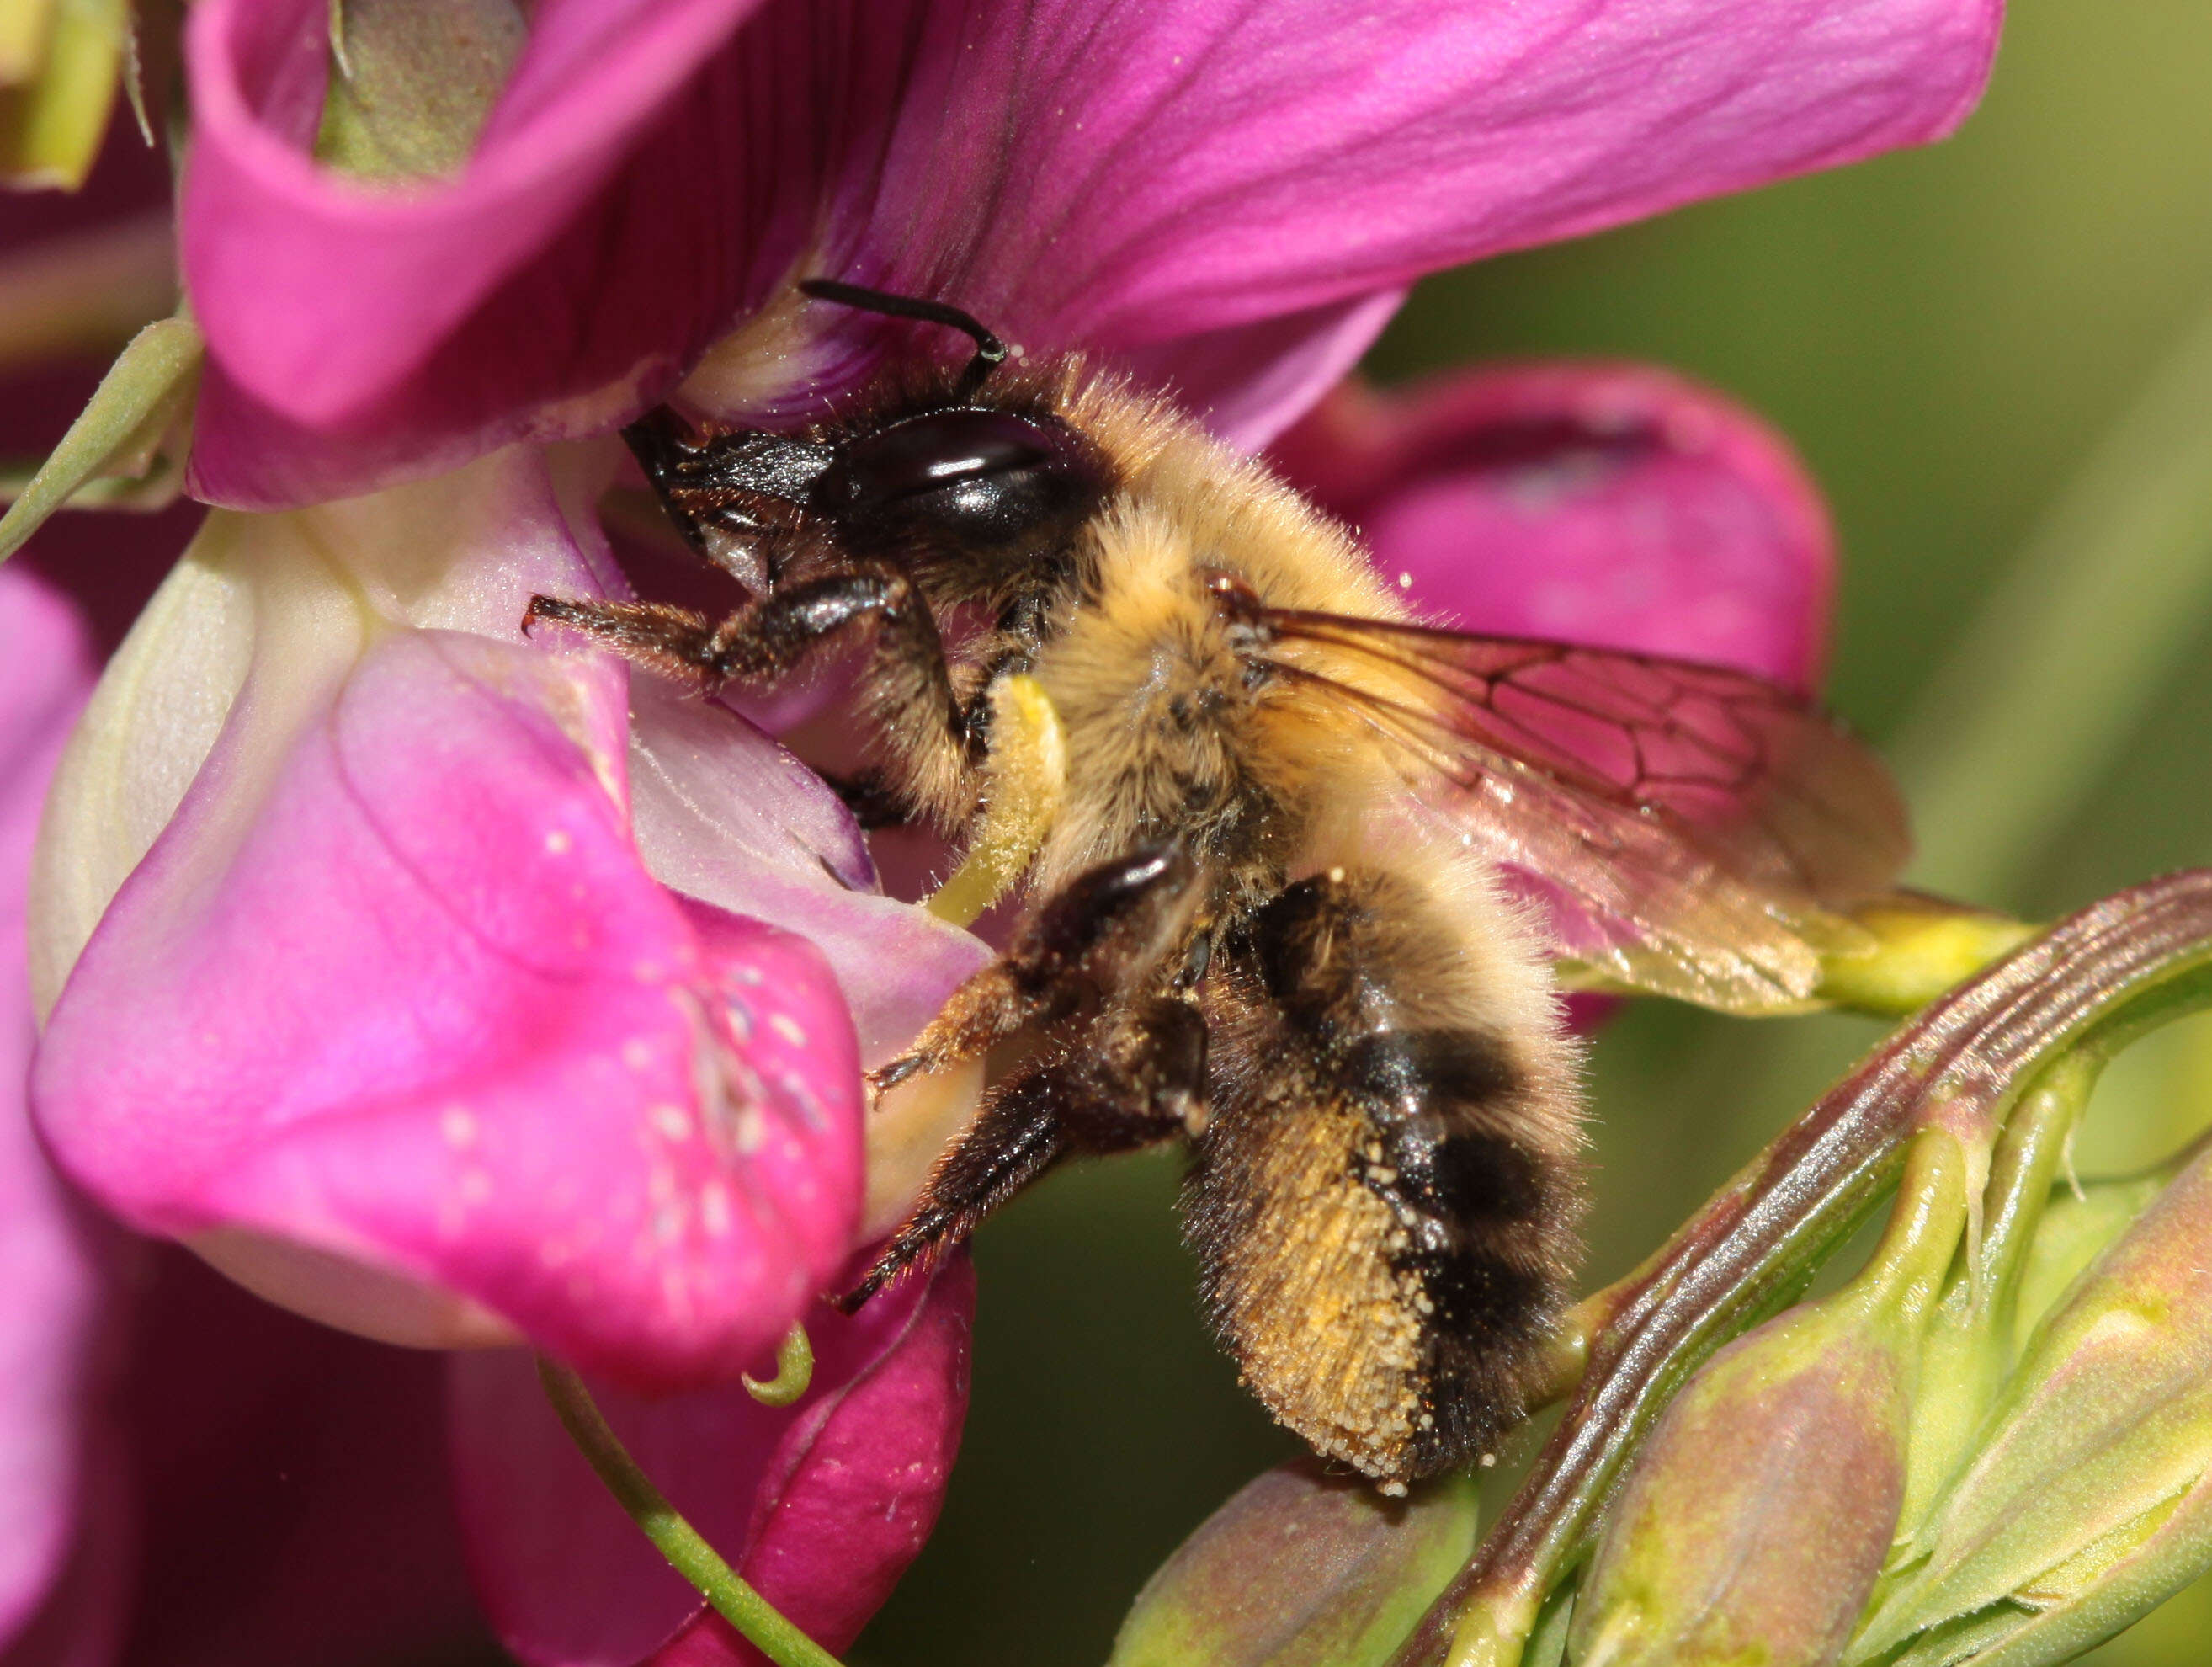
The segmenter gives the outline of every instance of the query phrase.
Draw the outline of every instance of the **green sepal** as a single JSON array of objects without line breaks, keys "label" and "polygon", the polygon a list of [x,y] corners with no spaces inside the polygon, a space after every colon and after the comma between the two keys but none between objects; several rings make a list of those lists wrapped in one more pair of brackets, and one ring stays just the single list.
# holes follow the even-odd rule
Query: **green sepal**
[{"label": "green sepal", "polygon": [[[1916,1537],[1911,1562],[1893,1581],[1844,1658],[1849,1664],[1944,1659],[2036,1667],[2062,1662],[2123,1627],[2212,1567],[2212,1155],[2201,1155],[2081,1274],[2038,1326],[1966,1464]],[[2087,1238],[2101,1226],[2102,1212],[2074,1211],[2059,1220]],[[1962,1632],[1972,1636],[1972,1653],[1958,1654],[1956,1643],[1936,1644]]]},{"label": "green sepal", "polygon": [[204,352],[201,335],[189,317],[179,316],[147,325],[125,347],[79,417],[0,519],[0,561],[12,555],[54,511],[66,505],[152,508],[171,501],[180,482],[185,451],[181,431],[187,424]]},{"label": "green sepal", "polygon": [[398,181],[448,177],[465,165],[527,35],[524,15],[510,0],[452,0],[432,9],[384,0],[331,0],[330,21],[333,64],[315,149],[318,161],[360,179]]}]

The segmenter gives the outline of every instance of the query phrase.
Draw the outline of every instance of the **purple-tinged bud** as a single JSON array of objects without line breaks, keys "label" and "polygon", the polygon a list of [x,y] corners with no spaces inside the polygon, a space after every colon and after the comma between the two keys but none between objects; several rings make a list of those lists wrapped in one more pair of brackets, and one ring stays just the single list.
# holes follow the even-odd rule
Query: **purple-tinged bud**
[{"label": "purple-tinged bud", "polygon": [[1415,1488],[1409,1500],[1385,1500],[1359,1478],[1324,1475],[1318,1461],[1305,1458],[1265,1473],[1233,1496],[1177,1549],[1144,1586],[1118,1634],[1109,1667],[1378,1667],[1406,1638],[1426,1608],[1472,1552],[1476,1536],[1477,1488],[1469,1476],[1448,1477]]},{"label": "purple-tinged bud", "polygon": [[1914,1536],[1889,1591],[1851,1645],[1846,1662],[1941,1660],[2030,1667],[2066,1661],[2124,1627],[2212,1566],[2212,1154],[2198,1157],[2077,1280],[2037,1328],[1971,1459]]},{"label": "purple-tinged bud", "polygon": [[1905,1487],[1908,1419],[1923,1323],[1954,1251],[1979,1164],[1952,1129],[1936,1127],[1917,1135],[1898,1206],[1877,1255],[1852,1284],[1829,1299],[1793,1309],[1722,1350],[1692,1379],[1662,1418],[1608,1513],[1572,1629],[1571,1658],[1580,1667],[1714,1667],[1755,1661],[1765,1667],[1823,1667],[1835,1660],[1863,1611],[1891,1546]]}]

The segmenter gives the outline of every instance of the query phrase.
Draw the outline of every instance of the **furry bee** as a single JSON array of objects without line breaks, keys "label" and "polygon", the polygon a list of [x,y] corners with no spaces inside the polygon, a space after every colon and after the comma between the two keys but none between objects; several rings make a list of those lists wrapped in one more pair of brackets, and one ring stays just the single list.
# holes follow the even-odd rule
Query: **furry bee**
[{"label": "furry bee", "polygon": [[[1184,1211],[1211,1326],[1266,1405],[1319,1451],[1399,1493],[1410,1480],[1472,1461],[1521,1410],[1577,1252],[1578,1068],[1547,963],[1561,948],[1620,979],[1727,1008],[1777,1007],[1809,996],[1837,908],[1882,889],[1907,855],[1899,801],[1875,757],[1804,703],[1745,673],[1628,654],[1454,634],[1412,619],[1347,532],[1172,409],[1071,359],[1020,368],[982,324],[945,305],[815,280],[814,299],[964,332],[975,345],[963,367],[928,356],[837,417],[796,434],[693,427],[664,407],[625,435],[676,526],[698,553],[748,581],[753,599],[723,620],[659,603],[534,599],[526,624],[556,623],[702,691],[773,682],[857,630],[872,639],[860,682],[876,764],[857,793],[884,818],[923,818],[957,840],[987,813],[997,693],[1017,676],[1042,685],[1066,735],[1065,781],[1026,878],[1025,911],[1002,958],[964,984],[875,1087],[1023,1043],[850,1303],[945,1250],[1062,1157],[1188,1141]],[[1545,907],[1508,892],[1504,869],[1532,880]]]}]

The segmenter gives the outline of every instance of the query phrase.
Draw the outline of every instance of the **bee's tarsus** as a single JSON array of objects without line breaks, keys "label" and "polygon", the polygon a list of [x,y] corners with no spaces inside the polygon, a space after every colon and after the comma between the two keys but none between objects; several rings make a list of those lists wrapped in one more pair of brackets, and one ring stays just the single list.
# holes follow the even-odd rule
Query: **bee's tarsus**
[{"label": "bee's tarsus", "polygon": [[871,1074],[870,1080],[873,1087],[880,1092],[893,1088],[921,1072],[927,1062],[921,1056],[910,1054],[891,1062]]}]

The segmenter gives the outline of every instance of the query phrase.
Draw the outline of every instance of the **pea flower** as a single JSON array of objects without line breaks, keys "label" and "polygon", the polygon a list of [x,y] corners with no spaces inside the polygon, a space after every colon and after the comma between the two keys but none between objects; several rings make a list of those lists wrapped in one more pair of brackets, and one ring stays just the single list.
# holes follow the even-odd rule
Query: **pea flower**
[{"label": "pea flower", "polygon": [[[579,650],[520,636],[529,596],[626,593],[597,508],[625,464],[608,431],[664,397],[728,422],[794,423],[830,409],[912,343],[908,327],[800,301],[793,281],[811,273],[957,300],[1035,354],[1076,348],[1176,394],[1232,440],[1264,443],[1340,377],[1422,272],[1947,132],[1978,96],[1997,25],[1991,0],[1680,0],[1467,11],[1419,6],[756,5],[736,0],[551,0],[520,19],[489,2],[451,9],[469,51],[410,51],[410,21],[373,7],[345,13],[344,70],[332,73],[328,8],[303,0],[203,0],[186,25],[192,123],[179,240],[205,360],[191,406],[190,489],[218,508],[103,678],[49,806],[33,905],[33,991],[48,1013],[33,1089],[44,1135],[72,1178],[133,1226],[177,1238],[276,1300],[380,1337],[443,1346],[531,1341],[629,1392],[710,1396],[672,1454],[720,1434],[725,1511],[796,1510],[734,1390],[866,1239],[890,1222],[959,1102],[912,1107],[863,1131],[857,1068],[890,1055],[988,950],[884,893],[860,835],[830,789],[764,733]],[[1693,632],[1670,602],[1709,514],[1765,591],[1746,602],[1719,570],[1705,583],[1762,664],[1809,678],[1827,583],[1826,526],[1754,425],[1697,391],[1607,371],[1530,381],[1489,433],[1521,448],[1405,465],[1496,494],[1480,550],[1549,536],[1585,547],[1589,629]],[[530,1660],[629,1659],[675,1634],[574,1612],[552,1549],[507,1561],[532,1466],[489,1456],[520,1385],[497,1364],[467,1365],[456,1407],[471,1512],[505,1637]],[[935,1365],[907,1376],[870,1460],[939,1481],[957,1416],[963,1283],[949,1272],[907,1331]],[[1502,571],[1487,599],[1430,519],[1378,538],[1382,560],[1423,543],[1418,603],[1480,624],[1515,592]],[[856,1341],[818,1394],[848,1406],[878,1357]],[[783,1600],[846,1574],[817,1549]],[[935,1503],[927,1486],[890,1537],[910,1550]]]}]

